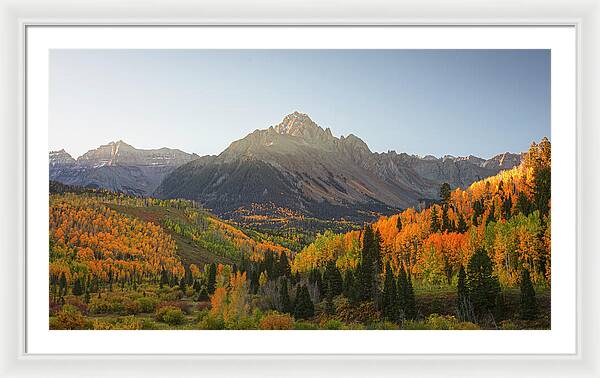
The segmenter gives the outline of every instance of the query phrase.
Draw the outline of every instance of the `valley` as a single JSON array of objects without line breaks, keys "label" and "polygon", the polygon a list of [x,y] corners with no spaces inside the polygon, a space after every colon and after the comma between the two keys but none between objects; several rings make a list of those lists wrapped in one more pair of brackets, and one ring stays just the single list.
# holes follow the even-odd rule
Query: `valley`
[{"label": "valley", "polygon": [[[272,159],[260,149],[232,144],[233,149],[215,157],[193,159],[180,165],[164,178],[152,196],[93,185],[79,185],[50,181],[50,249],[50,329],[520,329],[548,329],[550,325],[550,142],[545,138],[513,162],[506,156],[487,166],[507,168],[468,183],[445,182],[429,193],[430,202],[420,198],[404,211],[384,203],[383,199],[399,206],[406,193],[394,192],[396,200],[386,195],[388,187],[358,184],[361,171],[356,167],[323,174],[323,166],[306,165],[312,177],[322,177],[322,187],[290,178],[302,171],[301,164],[295,165],[295,173],[284,173]],[[294,121],[260,135],[295,144],[299,153],[308,148],[298,136],[314,141],[331,133]],[[190,190],[180,197],[166,190],[176,178],[183,184],[175,190]],[[418,179],[434,187],[433,172]],[[479,173],[493,171],[479,160]],[[376,182],[382,174],[372,170],[368,177]],[[342,143],[332,136],[325,148]],[[434,163],[456,167],[457,161],[442,164],[437,158]],[[242,153],[249,162],[240,162],[240,148]]]}]

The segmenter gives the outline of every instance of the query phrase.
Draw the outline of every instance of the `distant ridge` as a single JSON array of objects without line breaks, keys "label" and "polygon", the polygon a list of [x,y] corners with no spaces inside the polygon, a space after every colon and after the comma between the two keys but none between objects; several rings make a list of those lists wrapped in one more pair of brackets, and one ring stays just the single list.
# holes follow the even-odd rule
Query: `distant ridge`
[{"label": "distant ridge", "polygon": [[129,194],[143,196],[151,195],[164,177],[179,166],[199,157],[194,154],[189,154],[176,149],[163,148],[157,149],[138,149],[120,140],[88,151],[76,160],[64,150],[49,152],[49,159],[50,179],[69,185],[74,185],[93,188],[104,188]]}]

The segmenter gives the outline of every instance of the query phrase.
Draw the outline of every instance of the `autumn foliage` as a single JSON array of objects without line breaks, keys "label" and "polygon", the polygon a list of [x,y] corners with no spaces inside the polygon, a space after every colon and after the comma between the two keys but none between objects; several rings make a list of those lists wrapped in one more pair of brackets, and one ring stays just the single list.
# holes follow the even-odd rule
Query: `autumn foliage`
[{"label": "autumn foliage", "polygon": [[[420,210],[410,208],[399,214],[378,219],[372,226],[380,237],[382,260],[389,263],[395,273],[404,265],[411,276],[423,282],[436,285],[451,284],[457,275],[461,265],[465,266],[477,248],[485,248],[494,262],[494,273],[504,285],[517,285],[522,268],[530,271],[532,281],[538,284],[550,284],[550,143],[545,137],[539,145],[534,143],[519,166],[473,184],[465,190],[458,188],[450,192],[449,196],[428,208]],[[363,234],[357,230],[338,236],[327,231],[295,257],[293,264],[294,271],[302,272],[325,266],[328,261],[334,260],[341,270],[354,269],[359,263]]]},{"label": "autumn foliage", "polygon": [[54,290],[64,285],[76,287],[80,286],[81,290],[97,291],[103,287],[139,283],[143,281],[158,281],[163,273],[171,277],[180,278],[184,276],[184,268],[176,254],[176,245],[169,235],[158,225],[128,217],[109,208],[96,200],[71,194],[51,196],[50,203],[49,225],[50,249],[50,280]]}]

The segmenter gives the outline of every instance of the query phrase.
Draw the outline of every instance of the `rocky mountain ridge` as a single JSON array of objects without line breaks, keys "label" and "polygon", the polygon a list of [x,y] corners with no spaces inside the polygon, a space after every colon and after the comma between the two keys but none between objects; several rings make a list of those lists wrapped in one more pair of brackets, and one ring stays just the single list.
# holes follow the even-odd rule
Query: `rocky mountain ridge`
[{"label": "rocky mountain ridge", "polygon": [[154,149],[137,149],[122,141],[111,142],[89,151],[75,159],[63,149],[58,151],[50,151],[49,158],[50,179],[69,185],[97,188],[103,188],[135,195],[147,196],[152,194],[165,176],[181,165],[198,158],[196,154],[189,154],[179,150],[166,148]]},{"label": "rocky mountain ridge", "polygon": [[437,199],[440,183],[447,182],[453,187],[465,187],[476,181],[512,167],[520,162],[521,155],[505,153],[488,160],[472,156],[455,158],[450,156],[438,158],[432,156],[420,157],[397,152],[373,153],[363,140],[354,135],[335,137],[329,128],[323,129],[303,113],[295,112],[284,117],[281,123],[266,129],[259,129],[234,142],[218,156],[195,160],[180,167],[164,179],[154,194],[171,199],[180,197],[197,200],[221,214],[257,203],[269,203],[315,217],[342,217],[371,212],[384,212],[414,206],[424,199]]}]

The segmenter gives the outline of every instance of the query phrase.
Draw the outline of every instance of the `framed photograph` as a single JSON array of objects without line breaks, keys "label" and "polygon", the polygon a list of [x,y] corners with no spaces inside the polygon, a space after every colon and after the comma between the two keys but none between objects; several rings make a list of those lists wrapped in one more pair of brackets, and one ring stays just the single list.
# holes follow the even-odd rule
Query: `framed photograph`
[{"label": "framed photograph", "polygon": [[[15,92],[7,108],[6,142],[20,159],[2,162],[14,173],[16,188],[4,188],[13,215],[6,219],[7,242],[5,291],[15,300],[15,314],[3,314],[8,335],[2,357],[6,374],[79,375],[95,364],[109,376],[191,374],[201,366],[205,374],[245,375],[285,374],[320,375],[323,368],[341,375],[396,375],[400,368],[411,374],[599,376],[594,346],[598,339],[595,265],[593,219],[595,182],[584,169],[593,165],[596,131],[582,127],[596,116],[592,100],[599,87],[593,73],[584,70],[596,61],[597,47],[581,44],[597,36],[597,10],[583,28],[587,7],[578,7],[578,18],[516,22],[520,8],[513,4],[513,22],[410,21],[360,18],[361,6],[354,5],[355,18],[285,18],[286,7],[273,5],[272,20],[255,19],[250,9],[234,21],[222,16],[220,6],[212,6],[215,18],[156,20],[148,16],[124,22],[24,17],[14,18],[5,51],[16,60]],[[558,1],[548,8],[557,12],[566,5]],[[186,2],[180,10],[200,11]]]}]

